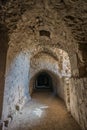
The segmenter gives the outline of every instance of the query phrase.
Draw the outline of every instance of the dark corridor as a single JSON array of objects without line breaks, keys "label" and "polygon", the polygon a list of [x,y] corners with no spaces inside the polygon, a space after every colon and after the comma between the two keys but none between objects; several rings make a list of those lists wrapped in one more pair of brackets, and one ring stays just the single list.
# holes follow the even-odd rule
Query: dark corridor
[{"label": "dark corridor", "polygon": [[35,86],[36,89],[51,89],[52,91],[52,79],[49,74],[45,73],[47,72],[43,72],[39,74],[36,79]]}]

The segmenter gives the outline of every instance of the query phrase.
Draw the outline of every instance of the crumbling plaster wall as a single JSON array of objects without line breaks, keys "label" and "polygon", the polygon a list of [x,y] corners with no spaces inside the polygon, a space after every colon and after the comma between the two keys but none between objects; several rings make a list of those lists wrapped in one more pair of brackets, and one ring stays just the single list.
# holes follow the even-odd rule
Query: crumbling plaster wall
[{"label": "crumbling plaster wall", "polygon": [[4,119],[4,121],[7,117],[12,116],[15,114],[16,114],[17,110],[20,110],[23,105],[30,99],[29,94],[29,89],[28,84],[29,86],[29,58],[26,54],[22,52],[18,53],[14,52],[15,50],[13,52],[13,50],[9,48],[7,56],[7,62],[6,67],[5,82],[4,99],[3,110],[2,119]]}]

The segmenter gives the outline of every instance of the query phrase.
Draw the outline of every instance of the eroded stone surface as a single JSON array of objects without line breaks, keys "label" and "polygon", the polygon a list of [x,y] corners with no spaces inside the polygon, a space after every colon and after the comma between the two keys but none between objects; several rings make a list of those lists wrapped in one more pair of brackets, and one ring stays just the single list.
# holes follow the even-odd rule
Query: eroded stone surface
[{"label": "eroded stone surface", "polygon": [[[30,99],[29,92],[29,84],[32,85],[34,78],[31,83],[31,78],[37,71],[37,73],[42,69],[46,69],[55,72],[59,76],[61,81],[64,88],[60,87],[59,94],[60,94],[62,90],[64,96],[62,96],[65,102],[68,109],[84,130],[87,130],[87,123],[86,125],[87,119],[87,104],[86,100],[87,96],[86,90],[87,86],[87,45],[87,1],[85,0],[26,0],[6,0],[0,2],[0,48],[1,48],[0,53],[1,64],[0,69],[1,70],[0,75],[0,82],[4,81],[5,76],[5,88],[4,87],[4,82],[1,83],[0,100],[0,104],[2,107],[2,103],[3,91],[4,93],[4,97],[3,112],[2,119],[6,121],[9,116],[9,114],[13,116],[18,110],[18,108],[24,106],[25,102]],[[60,49],[68,53],[70,64],[67,69],[64,70],[67,59],[66,57],[62,57],[58,50]],[[5,73],[5,69],[6,53],[9,44],[8,55],[7,53],[6,75]],[[71,68],[71,80],[67,74]],[[35,60],[34,56],[38,54],[40,55]],[[57,76],[54,76],[53,80],[55,80]],[[33,64],[31,66],[31,59]],[[53,75],[52,72],[49,74]],[[56,80],[55,83],[56,85]]]}]

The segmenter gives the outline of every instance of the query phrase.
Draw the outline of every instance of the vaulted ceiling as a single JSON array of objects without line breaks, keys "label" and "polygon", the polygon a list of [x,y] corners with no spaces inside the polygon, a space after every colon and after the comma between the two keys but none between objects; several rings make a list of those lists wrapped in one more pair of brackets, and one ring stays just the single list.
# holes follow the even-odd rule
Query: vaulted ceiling
[{"label": "vaulted ceiling", "polygon": [[67,27],[71,30],[73,37],[77,40],[79,44],[86,44],[87,42],[87,1],[85,0],[21,0],[2,0],[0,8],[0,23],[4,23],[11,32],[16,28],[17,23],[23,14],[26,10],[32,10],[36,5],[39,6],[40,4],[40,7],[46,9],[44,8],[49,8],[51,10],[55,10],[63,21],[64,21]]},{"label": "vaulted ceiling", "polygon": [[[58,20],[57,21],[64,24],[65,28],[67,28],[68,32],[69,33],[70,33],[75,41],[75,42],[78,46],[79,50],[81,50],[83,54],[84,59],[87,63],[86,53],[87,55],[87,0],[1,0],[0,3],[0,33],[1,35],[2,33],[1,38],[4,33],[5,35],[5,39],[9,34],[9,36],[19,27],[17,26],[21,23],[19,21],[21,20],[22,22],[25,12],[32,12],[30,18],[30,19],[34,17],[35,17],[34,13],[37,12],[37,14],[40,14],[44,16],[44,12],[45,14],[45,19],[49,18],[48,17],[48,15],[50,19],[54,20],[54,18]],[[33,31],[33,26],[29,26],[29,29],[30,27]],[[55,24],[55,22],[53,23],[52,21],[51,25],[54,24]],[[41,19],[39,19],[39,22],[41,22]],[[72,45],[70,45],[71,47],[71,51],[72,49]],[[1,42],[0,42],[1,45],[3,43]],[[54,28],[58,30],[56,27]],[[65,35],[63,32],[63,36]],[[39,9],[39,11],[36,10]],[[22,27],[22,25],[19,26]],[[7,38],[8,40],[10,39],[8,38]],[[39,12],[40,11],[41,11],[43,12]],[[40,15],[36,15],[38,16]],[[50,16],[51,14],[51,18]],[[53,19],[52,17],[53,15]],[[36,17],[38,18],[40,17]],[[58,26],[58,23],[57,24]],[[62,27],[62,24],[61,25]],[[62,31],[62,28],[61,29]],[[59,31],[60,33],[60,30]],[[70,38],[71,40],[71,37]],[[72,43],[73,45],[73,42]]]}]

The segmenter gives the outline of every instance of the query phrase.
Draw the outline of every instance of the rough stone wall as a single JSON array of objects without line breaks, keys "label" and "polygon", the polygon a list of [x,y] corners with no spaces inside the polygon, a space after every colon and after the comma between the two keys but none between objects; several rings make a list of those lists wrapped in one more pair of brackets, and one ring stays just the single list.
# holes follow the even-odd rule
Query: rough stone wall
[{"label": "rough stone wall", "polygon": [[87,90],[86,92],[87,86],[87,78],[78,78],[80,79],[77,78],[73,79],[72,77],[71,79],[70,94],[70,107],[71,113],[73,116],[78,122],[83,129],[84,130],[86,130],[87,128]]},{"label": "rough stone wall", "polygon": [[5,75],[6,63],[6,59],[8,44],[8,35],[7,28],[4,26],[6,25],[0,24],[0,118],[1,120],[2,111],[3,101],[4,95],[4,91],[5,79]]},{"label": "rough stone wall", "polygon": [[[17,27],[18,21],[21,19],[23,21],[22,17],[25,12],[27,11],[31,12],[32,10],[37,8],[42,9],[44,9],[44,11],[40,11],[40,12],[44,12],[45,11],[44,15],[49,15],[53,13],[52,17],[56,14],[55,17],[57,20],[57,22],[59,22],[58,19],[61,19],[62,21],[65,25],[69,31],[69,33],[71,33],[73,38],[72,40],[73,43],[73,39],[76,41],[76,46],[78,46],[82,54],[82,58],[80,58],[78,52],[76,52],[77,57],[78,55],[79,68],[80,74],[81,76],[86,75],[87,71],[87,62],[85,62],[87,53],[84,53],[84,50],[87,50],[87,14],[87,1],[85,0],[49,0],[22,0],[24,1],[18,0],[1,0],[0,3],[0,23],[4,23],[7,27],[9,29],[9,33],[12,33],[18,26]],[[65,36],[63,37],[67,37],[66,35],[66,31],[62,29],[63,30],[61,34]],[[34,26],[30,26],[31,30],[34,30]],[[43,24],[41,17],[40,19],[40,24]],[[85,63],[83,63],[81,59],[83,59]],[[35,12],[33,10],[33,12],[31,15]],[[54,18],[51,18],[52,19],[54,20]],[[73,44],[72,42],[71,47]],[[51,13],[48,12],[50,11]],[[54,23],[56,22],[52,22]],[[59,31],[59,28],[58,29]],[[69,44],[69,41],[68,42]]]},{"label": "rough stone wall", "polygon": [[38,54],[34,57],[31,59],[31,67],[30,74],[31,72],[30,77],[31,77],[35,75],[35,73],[39,72],[40,70],[44,70],[44,69],[52,71],[56,74],[60,76],[61,78],[61,68],[59,67],[59,63],[60,65],[61,64],[61,65],[62,67],[62,64],[63,63],[61,63],[60,62],[60,60],[58,64],[58,61],[57,61],[51,56],[47,54],[43,53],[40,53]]},{"label": "rough stone wall", "polygon": [[[60,48],[64,50],[68,53],[70,60],[71,66],[72,78],[70,82],[65,85],[67,89],[66,96],[68,92],[68,96],[66,99],[66,103],[69,99],[68,105],[69,109],[74,117],[82,127],[85,130],[87,129],[86,123],[87,121],[87,112],[85,107],[86,103],[85,99],[87,98],[86,91],[85,92],[87,84],[84,85],[84,78],[86,83],[87,79],[83,77],[87,76],[87,1],[85,0],[61,0],[63,1],[57,0],[41,0],[43,1],[37,0],[14,0],[5,1],[5,0],[4,1],[0,1],[0,23],[2,23],[6,25],[9,31],[10,42],[9,43],[10,47],[14,47],[14,50],[15,54],[10,62],[14,59],[15,59],[16,54],[19,54],[19,52],[22,52],[29,55],[30,58],[33,55],[38,52],[43,51],[46,53],[48,52],[49,53],[56,58],[57,58],[57,54],[55,50],[58,48]],[[40,30],[44,30],[43,29],[49,32],[50,34],[50,38],[46,36],[45,35],[42,39],[40,35]],[[13,78],[15,77],[16,72],[15,70],[15,74],[11,70],[9,74],[10,74],[14,75]],[[2,50],[0,50],[1,56],[0,56],[2,61],[2,55],[4,56],[4,54]],[[4,73],[4,66],[3,68],[1,64],[1,71],[3,70]],[[83,97],[83,101],[78,100],[82,97]],[[4,57],[3,59],[3,65],[5,62]],[[21,74],[22,69],[19,69]],[[25,72],[30,70],[26,69]],[[24,69],[25,65],[22,63],[24,67],[23,66]],[[67,88],[67,84],[71,84],[68,86]],[[8,60],[7,62],[7,67],[8,65]],[[15,69],[14,64],[13,67]],[[3,78],[4,80],[4,76],[2,76]],[[81,104],[78,102],[82,102]],[[28,84],[28,79],[27,82]],[[2,94],[1,97],[2,99]]]}]

